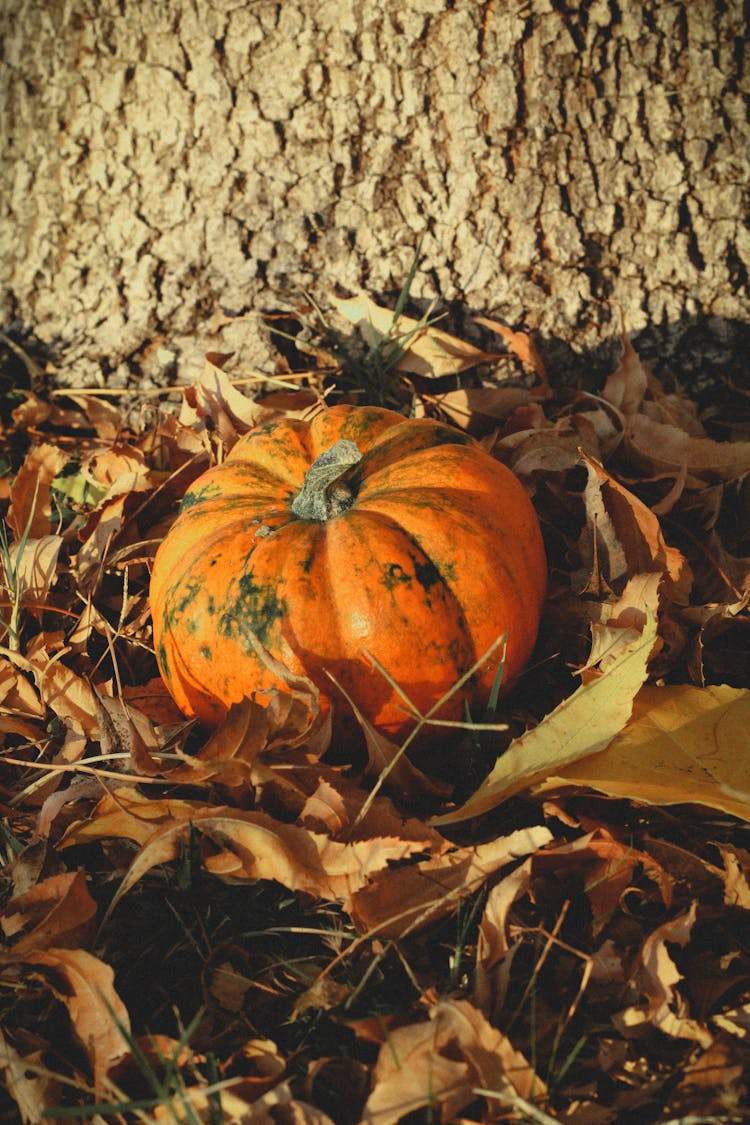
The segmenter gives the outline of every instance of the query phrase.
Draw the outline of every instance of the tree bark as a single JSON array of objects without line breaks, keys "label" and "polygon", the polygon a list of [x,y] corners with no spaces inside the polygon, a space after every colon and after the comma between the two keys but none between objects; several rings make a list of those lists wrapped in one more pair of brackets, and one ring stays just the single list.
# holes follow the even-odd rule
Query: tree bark
[{"label": "tree bark", "polygon": [[380,0],[160,0],[24,0],[8,28],[0,100],[4,107],[0,263],[7,321],[19,332],[32,332],[56,352],[61,383],[122,386],[164,381],[172,352],[185,379],[206,350],[236,351],[244,367],[273,367],[259,315],[307,288],[323,303],[333,286],[380,295],[401,287],[420,239],[424,257],[412,294],[492,315],[583,351],[619,335],[620,319],[664,356],[697,338],[728,349],[745,338],[748,315],[750,136],[745,48],[747,29],[742,0]]}]

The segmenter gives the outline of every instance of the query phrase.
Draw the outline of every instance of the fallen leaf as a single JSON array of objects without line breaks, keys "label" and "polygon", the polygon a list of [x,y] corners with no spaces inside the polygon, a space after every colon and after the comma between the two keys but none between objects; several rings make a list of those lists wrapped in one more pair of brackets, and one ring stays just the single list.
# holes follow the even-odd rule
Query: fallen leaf
[{"label": "fallen leaf", "polygon": [[475,317],[475,322],[499,334],[510,349],[522,362],[533,370],[539,377],[545,391],[549,391],[546,371],[544,363],[531,335],[521,331],[515,331],[492,318],[480,317]]},{"label": "fallen leaf", "polygon": [[480,926],[480,937],[477,952],[477,963],[486,972],[495,967],[511,950],[509,916],[511,905],[529,891],[534,880],[540,876],[561,869],[568,871],[577,869],[581,872],[585,892],[591,904],[593,929],[596,933],[619,904],[620,898],[630,884],[635,870],[640,867],[659,890],[662,901],[668,906],[672,902],[673,882],[658,862],[629,843],[616,839],[605,827],[600,827],[570,842],[540,848],[523,863],[491,889]]},{"label": "fallen leaf", "polygon": [[274,880],[291,889],[331,901],[341,902],[350,911],[352,896],[380,871],[423,851],[423,841],[397,837],[374,838],[341,843],[299,826],[280,822],[263,812],[202,806],[193,801],[148,800],[133,790],[119,789],[114,796],[104,798],[88,821],[70,826],[60,846],[120,836],[136,840],[141,846],[113,900],[110,910],[153,866],[173,860],[192,831],[209,839],[212,845],[204,860],[207,869],[222,878],[239,882]]},{"label": "fallen leaf", "polygon": [[624,328],[621,333],[622,353],[617,369],[609,375],[601,392],[601,396],[626,415],[634,414],[639,410],[649,386],[649,382],[653,377],[648,367],[642,361]]},{"label": "fallen leaf", "polygon": [[16,543],[11,547],[10,556],[11,562],[21,593],[21,603],[31,602],[34,608],[42,608],[51,588],[56,583],[58,557],[63,541],[59,535],[46,535],[39,539],[28,539],[22,544]]},{"label": "fallen leaf", "polygon": [[444,1000],[430,1008],[430,1021],[393,1029],[381,1050],[373,1072],[373,1087],[363,1113],[361,1125],[393,1125],[407,1115],[426,1107],[442,1121],[455,1120],[460,1111],[476,1099],[476,1089],[515,1093],[524,1099],[545,1096],[545,1086],[524,1057],[501,1031],[491,1025],[476,1007],[464,1000]]},{"label": "fallen leaf", "polygon": [[700,688],[691,685],[643,686],[634,700],[632,717],[601,752],[551,773],[535,787],[538,793],[570,785],[589,787],[608,794],[656,805],[691,803],[713,808],[750,822],[750,759],[738,750],[746,745],[750,723],[750,690],[719,685]]},{"label": "fallen leaf", "polygon": [[653,474],[669,472],[678,473],[685,467],[694,478],[693,485],[699,487],[703,480],[736,480],[750,472],[750,442],[719,442],[707,437],[694,437],[674,425],[653,420],[644,414],[638,414],[629,418],[625,432],[625,441],[630,457],[639,468]]},{"label": "fallen leaf", "polygon": [[41,1052],[36,1052],[32,1055],[23,1055],[13,1047],[0,1028],[0,1071],[3,1075],[7,1091],[16,1104],[24,1125],[43,1125],[50,1120],[45,1111],[59,1106],[62,1093],[61,1083],[54,1077],[45,1072],[46,1068],[42,1064]]},{"label": "fallen leaf", "polygon": [[219,365],[230,357],[211,353],[205,356],[205,365],[202,372],[184,392],[183,409],[180,420],[189,425],[191,420],[189,414],[191,410],[201,419],[209,418],[227,452],[241,435],[268,418],[269,412],[252,399],[244,395],[234,387],[230,378]]},{"label": "fallen leaf", "polygon": [[472,848],[442,848],[437,854],[418,863],[391,867],[386,871],[374,875],[369,882],[353,894],[350,910],[352,919],[360,932],[375,932],[382,937],[396,937],[412,933],[456,910],[459,900],[477,889],[503,867],[517,859],[543,847],[551,841],[552,835],[545,826],[532,826]]},{"label": "fallen leaf", "polygon": [[62,469],[67,459],[60,449],[49,443],[43,443],[30,449],[10,489],[11,505],[7,515],[7,522],[13,530],[18,541],[26,531],[30,538],[40,539],[56,531],[50,492],[51,483]]},{"label": "fallen leaf", "polygon": [[114,988],[114,972],[110,966],[85,950],[51,948],[24,954],[23,963],[34,967],[45,980],[52,993],[66,1008],[74,1031],[88,1057],[92,1070],[96,1089],[102,1091],[109,1068],[128,1051],[125,1033],[129,1032],[130,1024],[128,1011]]},{"label": "fallen leaf", "polygon": [[462,428],[474,433],[477,429],[477,424],[486,420],[490,423],[505,419],[519,407],[529,402],[531,398],[531,391],[521,387],[508,387],[484,386],[483,387],[463,388],[430,397],[429,402],[451,421]]},{"label": "fallen leaf", "polygon": [[[671,597],[681,604],[687,603],[692,582],[692,573],[685,558],[679,550],[666,544],[658,519],[646,505],[607,472],[601,464],[582,452],[581,458],[589,473],[589,484],[586,491],[587,500],[592,516],[592,524],[597,533],[604,530],[601,511],[605,512],[616,545],[621,547],[622,555],[617,555],[617,563],[609,577],[612,582],[625,576],[653,572],[663,574],[669,582]],[[612,544],[606,538],[600,539],[600,551],[608,558],[612,552]],[[598,519],[593,519],[598,506],[602,505]]]},{"label": "fallen leaf", "polygon": [[48,877],[10,900],[0,911],[0,925],[7,939],[15,939],[6,956],[17,959],[32,951],[47,948],[51,946],[73,948],[80,944],[97,909],[96,904],[88,891],[84,870],[78,870]]},{"label": "fallen leaf", "polygon": [[[250,1101],[239,1092],[235,1092],[230,1085],[222,1091],[221,1104],[222,1120],[231,1125],[278,1125],[280,1121],[292,1125],[335,1125],[330,1117],[319,1109],[295,1098],[288,1083],[283,1082],[257,1099],[250,1093]],[[211,1125],[215,1118],[215,1104],[201,1087],[190,1087],[172,1098],[167,1104],[158,1106],[153,1112],[153,1121],[177,1125],[184,1122],[188,1125]]]},{"label": "fallen leaf", "polygon": [[427,325],[403,315],[396,318],[393,312],[376,304],[363,293],[358,297],[345,300],[334,300],[333,304],[339,313],[358,327],[369,346],[375,348],[382,340],[388,340],[403,348],[403,353],[394,365],[397,370],[423,376],[438,377],[457,373],[501,357],[483,351],[431,325]]},{"label": "fallen leaf", "polygon": [[431,821],[438,826],[457,822],[485,813],[518,792],[537,784],[564,767],[604,749],[622,729],[630,716],[636,695],[646,679],[648,662],[657,642],[656,622],[651,612],[640,636],[625,646],[602,674],[582,685],[561,703],[534,728],[512,742],[483,783],[461,807]]},{"label": "fallen leaf", "polygon": [[123,786],[101,798],[86,820],[72,823],[61,839],[59,847],[63,848],[97,840],[113,838],[130,840],[139,845],[143,845],[152,838],[160,828],[186,822],[195,814],[211,808],[206,804],[174,798],[151,799],[130,786]]},{"label": "fallen leaf", "polygon": [[714,1038],[707,1029],[687,1014],[687,1003],[674,987],[682,978],[667,948],[671,942],[684,947],[689,940],[696,918],[697,905],[694,901],[687,912],[656,928],[645,940],[635,981],[647,1000],[645,1004],[635,1005],[614,1016],[614,1022],[625,1032],[649,1022],[670,1037],[693,1039],[706,1049]]}]

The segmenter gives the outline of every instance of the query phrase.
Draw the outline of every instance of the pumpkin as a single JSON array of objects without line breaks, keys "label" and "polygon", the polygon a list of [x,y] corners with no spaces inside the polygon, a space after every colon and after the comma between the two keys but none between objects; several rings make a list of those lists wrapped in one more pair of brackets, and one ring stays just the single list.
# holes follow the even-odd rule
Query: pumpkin
[{"label": "pumpkin", "polygon": [[[250,695],[260,701],[284,685],[264,650],[294,674],[308,676],[319,688],[323,707],[354,725],[346,695],[378,731],[399,742],[415,724],[389,676],[424,714],[505,634],[504,691],[525,666],[534,646],[546,584],[546,563],[540,528],[532,505],[520,481],[467,434],[432,419],[408,420],[388,409],[340,405],[323,410],[310,420],[285,419],[254,429],[238,441],[224,461],[193,482],[154,560],[150,594],[156,656],[163,679],[182,712],[212,725],[220,721],[232,704]],[[503,649],[497,649],[440,710],[439,718],[459,719],[488,701]]]}]

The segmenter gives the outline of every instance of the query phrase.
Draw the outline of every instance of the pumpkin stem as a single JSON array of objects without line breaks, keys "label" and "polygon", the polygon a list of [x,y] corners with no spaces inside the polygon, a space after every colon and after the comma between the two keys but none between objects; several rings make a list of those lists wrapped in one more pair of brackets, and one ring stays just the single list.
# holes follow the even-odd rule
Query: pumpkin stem
[{"label": "pumpkin stem", "polygon": [[362,459],[362,454],[353,440],[339,439],[327,450],[318,456],[306,473],[302,488],[291,504],[291,510],[298,518],[323,522],[336,517],[349,508],[354,500],[354,493],[348,484],[354,467]]}]

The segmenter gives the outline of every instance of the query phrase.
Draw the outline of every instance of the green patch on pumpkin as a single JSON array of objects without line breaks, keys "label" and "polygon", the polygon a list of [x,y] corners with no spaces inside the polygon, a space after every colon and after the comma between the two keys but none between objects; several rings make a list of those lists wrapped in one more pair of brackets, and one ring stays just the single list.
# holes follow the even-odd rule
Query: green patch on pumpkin
[{"label": "green patch on pumpkin", "polygon": [[279,597],[276,589],[254,583],[253,574],[245,574],[238,581],[239,595],[229,603],[220,617],[219,628],[223,635],[242,635],[245,627],[249,626],[262,643],[266,642],[276,622],[286,614],[286,603]]}]

